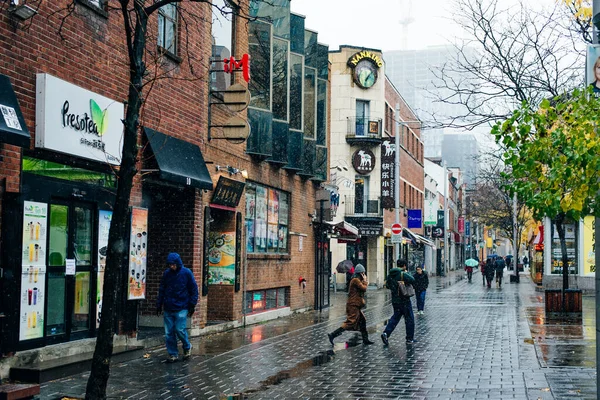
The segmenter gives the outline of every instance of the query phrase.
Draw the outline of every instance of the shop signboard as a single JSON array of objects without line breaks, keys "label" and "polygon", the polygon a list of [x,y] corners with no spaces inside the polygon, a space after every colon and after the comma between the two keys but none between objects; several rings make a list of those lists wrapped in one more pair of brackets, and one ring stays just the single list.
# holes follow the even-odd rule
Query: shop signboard
[{"label": "shop signboard", "polygon": [[395,175],[395,144],[388,139],[383,141],[381,148],[381,206],[385,209],[390,209],[395,207],[395,198],[394,200],[396,176]]},{"label": "shop signboard", "polygon": [[213,204],[234,208],[238,206],[245,187],[245,183],[220,176],[212,197],[211,202]]},{"label": "shop signboard", "polygon": [[436,211],[438,207],[437,206],[437,201],[434,199],[426,199],[425,202],[424,225],[436,225],[437,223],[437,215]]},{"label": "shop signboard", "polygon": [[47,74],[37,74],[36,89],[37,93],[36,104],[36,147],[47,149],[79,157],[116,165],[120,164],[122,150],[123,132],[124,104],[92,92]]},{"label": "shop signboard", "polygon": [[583,220],[583,273],[587,276],[592,275],[596,272],[595,261],[595,218],[592,216],[586,216]]},{"label": "shop signboard", "polygon": [[208,261],[209,265],[208,280],[208,285],[233,285],[235,282],[235,265],[236,247],[235,232],[229,232],[211,231],[209,234],[209,246]]},{"label": "shop signboard", "polygon": [[130,249],[129,253],[128,290],[128,300],[134,300],[145,299],[146,285],[147,258],[148,226],[148,209],[132,207],[131,224]]},{"label": "shop signboard", "polygon": [[458,218],[458,232],[460,233],[464,233],[465,229],[465,220],[462,216]]},{"label": "shop signboard", "polygon": [[439,227],[445,227],[445,221],[444,210],[438,210],[437,213],[437,221],[436,226]]},{"label": "shop signboard", "polygon": [[98,263],[97,286],[96,311],[97,320],[96,321],[96,326],[99,327],[102,305],[103,287],[104,275],[106,264],[107,251],[109,231],[112,218],[112,211],[100,210],[99,212],[98,235]]},{"label": "shop signboard", "polygon": [[413,229],[418,229],[422,228],[422,210],[418,209],[409,209],[408,211],[407,209],[408,228],[410,229],[415,228]]},{"label": "shop signboard", "polygon": [[22,264],[19,323],[19,341],[39,338],[43,337],[45,291],[46,257],[47,214],[48,205],[44,203],[24,201],[24,206],[22,252]]}]

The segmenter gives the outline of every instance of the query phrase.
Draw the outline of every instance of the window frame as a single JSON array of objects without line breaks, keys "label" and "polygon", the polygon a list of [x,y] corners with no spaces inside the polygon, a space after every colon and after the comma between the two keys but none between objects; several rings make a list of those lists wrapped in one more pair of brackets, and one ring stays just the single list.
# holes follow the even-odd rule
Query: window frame
[{"label": "window frame", "polygon": [[[157,47],[159,50],[159,52],[168,56],[179,62],[181,61],[178,55],[179,47],[179,8],[176,3],[169,3],[158,9],[157,18],[157,28],[158,32],[157,37]],[[166,21],[172,21],[174,26],[173,41],[174,51],[169,50],[168,48],[160,44],[162,34],[163,43],[166,41],[166,30],[167,24],[163,22],[163,33],[160,29],[159,19],[162,17]],[[164,12],[163,7],[174,7],[175,11],[175,15],[174,20]]]},{"label": "window frame", "polygon": [[108,0],[97,0],[100,4],[101,5],[96,5],[94,1],[95,0],[76,0],[76,2],[95,12],[105,18],[108,18],[108,12],[107,10]]}]

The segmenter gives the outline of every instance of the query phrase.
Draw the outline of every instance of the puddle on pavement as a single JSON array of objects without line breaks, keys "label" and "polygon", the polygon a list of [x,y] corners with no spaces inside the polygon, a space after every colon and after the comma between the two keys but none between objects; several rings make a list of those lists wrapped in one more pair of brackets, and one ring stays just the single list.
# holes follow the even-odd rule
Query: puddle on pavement
[{"label": "puddle on pavement", "polygon": [[333,350],[324,351],[311,359],[304,361],[289,369],[281,371],[276,374],[271,376],[259,383],[259,387],[257,388],[247,390],[241,393],[237,393],[220,398],[223,400],[247,399],[249,395],[267,390],[271,386],[277,385],[289,379],[301,376],[308,370],[316,366],[320,366],[330,362],[335,358],[335,351],[339,351],[362,344],[362,340],[359,336],[354,336],[345,342],[335,343]]}]

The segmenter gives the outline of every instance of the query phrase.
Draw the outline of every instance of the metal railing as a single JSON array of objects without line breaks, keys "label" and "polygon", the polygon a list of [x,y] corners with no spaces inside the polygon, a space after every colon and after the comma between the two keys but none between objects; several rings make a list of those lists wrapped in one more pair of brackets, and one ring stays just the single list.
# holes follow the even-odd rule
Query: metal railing
[{"label": "metal railing", "polygon": [[361,216],[365,217],[370,216],[381,216],[383,215],[380,201],[380,197],[375,199],[366,197],[358,197],[351,195],[346,195],[344,207],[345,211],[345,216]]},{"label": "metal railing", "polygon": [[347,117],[347,137],[366,138],[377,139],[381,139],[382,135],[382,119],[377,119],[354,117]]}]

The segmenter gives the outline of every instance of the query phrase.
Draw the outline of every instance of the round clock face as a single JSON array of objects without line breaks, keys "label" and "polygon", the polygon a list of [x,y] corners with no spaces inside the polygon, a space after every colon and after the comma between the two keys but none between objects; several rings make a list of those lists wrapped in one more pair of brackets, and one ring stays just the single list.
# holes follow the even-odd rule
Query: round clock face
[{"label": "round clock face", "polygon": [[377,68],[368,60],[361,60],[354,69],[354,79],[357,84],[361,87],[367,89],[373,86],[377,80]]}]

